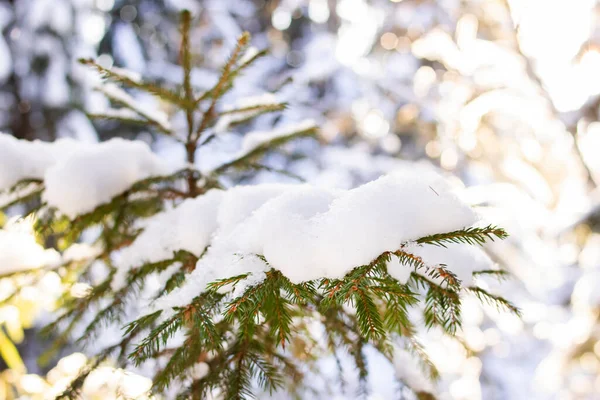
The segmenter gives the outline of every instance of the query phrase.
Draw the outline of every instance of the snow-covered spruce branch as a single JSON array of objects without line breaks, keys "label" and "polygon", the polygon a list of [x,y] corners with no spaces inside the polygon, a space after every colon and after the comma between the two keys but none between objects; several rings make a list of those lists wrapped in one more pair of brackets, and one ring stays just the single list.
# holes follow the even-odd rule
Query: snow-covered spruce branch
[{"label": "snow-covered spruce branch", "polygon": [[[264,113],[283,111],[284,105],[264,96],[230,105],[221,105],[224,94],[232,89],[235,78],[265,53],[249,50],[250,35],[242,35],[213,87],[201,95],[191,84],[192,58],[188,33],[191,15],[183,13],[182,46],[183,79],[179,89],[166,89],[147,83],[125,71],[105,68],[85,60],[112,82],[153,94],[186,116],[185,132],[173,132],[185,149],[186,159],[176,166],[168,165],[143,142],[114,139],[97,145],[64,139],[52,143],[26,142],[0,134],[0,190],[10,190],[10,205],[23,205],[36,212],[36,232],[44,243],[53,243],[56,249],[44,249],[32,236],[17,236],[14,254],[36,254],[26,263],[16,255],[1,260],[0,271],[24,274],[55,267],[68,288],[82,281],[92,287],[83,295],[71,290],[60,299],[60,314],[43,332],[55,340],[41,358],[47,362],[68,343],[93,345],[107,326],[126,326],[116,343],[89,349],[96,355],[61,397],[75,398],[88,373],[112,356],[120,367],[155,363],[154,391],[172,390],[183,398],[203,399],[219,390],[228,399],[248,398],[261,391],[285,390],[300,393],[310,382],[303,381],[303,374],[318,358],[345,348],[351,353],[363,384],[369,372],[363,350],[370,345],[390,360],[406,356],[405,346],[427,363],[418,343],[419,321],[411,318],[411,309],[421,310],[427,327],[440,327],[452,336],[461,326],[461,299],[467,291],[500,308],[517,311],[509,302],[478,287],[474,277],[496,270],[479,245],[507,235],[500,227],[475,227],[478,218],[471,208],[460,202],[443,179],[427,170],[396,173],[351,190],[333,190],[303,185],[269,184],[227,187],[237,169],[254,168],[257,159],[292,140],[316,134],[313,122],[274,127],[272,131],[247,133],[241,140],[240,149],[225,163],[207,172],[194,168],[197,149],[219,139],[219,120],[237,116],[221,124],[229,128]],[[400,374],[398,379],[423,398],[435,394],[427,385],[410,380],[410,374]],[[327,348],[319,348],[307,324],[320,324],[327,333]],[[134,95],[110,89],[112,99],[135,111]],[[146,126],[168,133],[149,120],[154,114],[144,109]],[[76,257],[69,256],[87,241],[89,249]],[[104,272],[98,280],[96,268]]]},{"label": "snow-covered spruce branch", "polygon": [[[405,335],[413,329],[406,310],[423,300],[417,289],[420,284],[428,288],[425,298],[426,307],[424,313],[426,324],[439,325],[451,333],[460,325],[460,284],[455,280],[442,279],[442,284],[437,284],[416,272],[417,268],[412,260],[416,258],[407,254],[404,265],[411,273],[416,285],[404,285],[388,274],[388,263],[395,252],[386,252],[365,266],[355,268],[340,279],[333,280],[325,278],[294,284],[279,271],[273,269],[267,270],[261,282],[248,288],[237,296],[229,297],[223,293],[223,289],[229,287],[234,288],[248,278],[248,273],[218,280],[207,285],[208,292],[196,298],[189,305],[176,308],[176,312],[152,331],[130,356],[136,363],[140,363],[160,352],[178,329],[185,329],[192,319],[196,328],[201,321],[204,333],[191,331],[185,345],[177,350],[160,374],[160,378],[156,383],[158,389],[163,389],[169,379],[178,375],[188,359],[194,360],[210,349],[219,349],[227,330],[218,335],[217,325],[210,323],[222,313],[225,321],[236,327],[235,341],[229,346],[236,348],[245,346],[243,340],[251,340],[258,330],[268,327],[268,336],[275,339],[271,352],[289,343],[291,333],[299,331],[293,322],[293,315],[303,314],[307,310],[316,310],[326,319],[330,317],[333,310],[341,310],[349,304],[356,312],[348,317],[353,321],[358,335],[384,349],[391,333]],[[149,319],[157,319],[162,311],[157,311],[129,325],[128,329],[139,328],[138,323],[147,328]],[[217,374],[231,374],[230,363],[223,363],[221,372],[214,366],[215,382],[226,378]],[[486,298],[496,300],[498,305],[505,305],[506,301],[488,294]],[[238,381],[252,383],[250,377],[237,377]],[[231,361],[242,355],[233,351],[230,355]],[[203,382],[196,382],[195,386],[199,391],[203,386]],[[239,373],[248,373],[246,369],[237,366]],[[284,379],[275,374],[272,379]],[[464,234],[473,235],[466,228]],[[239,390],[250,390],[242,385]],[[265,257],[256,257],[266,263]],[[487,293],[478,287],[477,292]]]},{"label": "snow-covered spruce branch", "polygon": [[185,98],[179,92],[182,90],[174,90],[162,87],[157,84],[143,81],[141,77],[137,74],[129,71],[114,67],[109,69],[102,66],[92,59],[78,59],[81,64],[90,66],[97,70],[105,79],[113,82],[122,84],[129,88],[135,89],[157,96],[181,107],[185,107],[187,104]]}]

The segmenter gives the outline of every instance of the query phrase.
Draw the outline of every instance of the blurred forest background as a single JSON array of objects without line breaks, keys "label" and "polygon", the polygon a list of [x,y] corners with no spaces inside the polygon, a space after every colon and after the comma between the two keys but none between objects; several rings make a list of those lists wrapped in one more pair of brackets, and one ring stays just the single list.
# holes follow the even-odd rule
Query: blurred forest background
[{"label": "blurred forest background", "polygon": [[[129,127],[110,121],[91,120],[90,114],[107,107],[107,99],[95,90],[99,77],[77,62],[78,57],[95,58],[103,67],[125,67],[157,82],[178,83],[179,11],[189,9],[195,17],[191,33],[195,60],[194,85],[204,90],[215,83],[218,65],[222,64],[242,30],[251,32],[256,48],[271,48],[271,54],[248,71],[230,97],[279,89],[280,99],[291,104],[281,118],[294,122],[309,117],[321,125],[320,142],[302,141],[265,160],[266,166],[251,182],[296,181],[296,176],[315,184],[351,188],[408,162],[434,164],[465,189],[466,201],[477,206],[486,217],[509,232],[510,238],[489,248],[495,260],[513,275],[495,289],[523,309],[523,319],[465,303],[464,347],[437,339],[423,339],[441,373],[440,392],[450,399],[600,399],[600,67],[600,5],[594,0],[17,0],[0,2],[0,130],[27,140],[71,137],[86,141],[101,141],[117,136],[144,140],[165,157],[179,157],[178,149],[167,138],[156,136],[143,127]],[[44,343],[34,338],[37,327],[50,318],[43,310],[58,289],[50,276],[17,302],[0,307],[0,341],[13,340],[26,364],[31,394],[54,379],[34,361]],[[161,107],[153,97],[132,93],[141,106]],[[224,135],[218,145],[227,150],[239,142],[240,137]],[[254,128],[273,126],[273,116],[262,116]],[[18,379],[1,363],[0,381]],[[212,163],[219,154],[199,154],[199,163]],[[0,281],[0,297],[13,282]],[[288,170],[290,177],[273,171]]]}]

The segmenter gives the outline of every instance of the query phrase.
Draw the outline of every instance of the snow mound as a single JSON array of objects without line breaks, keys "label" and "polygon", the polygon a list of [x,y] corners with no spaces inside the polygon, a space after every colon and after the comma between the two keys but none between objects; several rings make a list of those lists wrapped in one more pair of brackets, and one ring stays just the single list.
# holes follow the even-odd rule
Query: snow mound
[{"label": "snow mound", "polygon": [[129,271],[146,263],[153,263],[172,258],[174,253],[179,250],[185,250],[199,257],[209,245],[217,228],[220,235],[225,235],[246,219],[258,208],[268,200],[281,194],[290,188],[290,185],[267,184],[256,186],[239,186],[225,192],[220,190],[212,190],[200,197],[184,201],[177,207],[152,217],[144,230],[130,246],[121,251],[115,263],[117,270],[112,282],[113,290],[118,290],[124,287]]},{"label": "snow mound", "polygon": [[[457,198],[443,179],[430,171],[424,169],[417,171],[403,171],[386,176],[352,190],[331,190],[304,185],[290,186],[280,194],[271,186],[263,188],[261,184],[252,189],[233,190],[225,193],[219,212],[220,217],[240,212],[228,222],[218,227],[210,247],[182,286],[157,302],[155,307],[164,309],[187,304],[199,293],[205,290],[207,284],[216,280],[250,272],[252,284],[259,283],[266,270],[274,267],[295,283],[321,278],[340,278],[355,267],[367,264],[383,252],[399,249],[402,244],[430,234],[458,230],[473,225],[478,219],[473,210]],[[460,246],[450,251],[457,268],[464,268],[461,263],[467,255]],[[436,246],[427,246],[427,262],[438,263]],[[252,190],[255,201],[248,209],[246,199]],[[272,196],[259,194],[262,190],[270,192]],[[415,247],[416,251],[424,251],[425,247]],[[466,278],[462,271],[459,277]],[[266,262],[257,256],[262,255]]]},{"label": "snow mound", "polygon": [[131,185],[140,180],[153,176],[163,175],[172,172],[160,158],[151,152],[150,148],[145,143],[138,141],[129,141],[117,138],[92,146],[83,147],[49,167],[44,176],[45,188],[43,199],[51,206],[55,207],[62,213],[71,218],[94,210],[97,206],[110,202],[112,198],[126,191]]},{"label": "snow mound", "polygon": [[66,157],[85,146],[85,144],[69,138],[65,138],[59,139],[54,142],[32,141],[20,140],[10,135],[6,134],[0,133],[0,190],[8,189],[21,180],[26,179],[42,179],[46,171],[60,159]]},{"label": "snow mound", "polygon": [[61,257],[59,253],[52,249],[44,249],[41,245],[36,242],[33,232],[32,220],[29,218],[24,219],[13,219],[7,223],[4,229],[0,229],[0,275],[21,271],[45,267],[50,267],[59,265],[61,261]]},{"label": "snow mound", "polygon": [[211,237],[217,226],[217,210],[223,196],[223,192],[219,190],[212,190],[200,197],[186,200],[177,207],[153,216],[144,230],[131,245],[121,251],[115,263],[117,271],[111,284],[114,291],[124,288],[126,283],[127,273],[132,269],[147,263],[153,263],[173,258],[174,252],[181,250],[185,250],[199,257],[208,245]]}]

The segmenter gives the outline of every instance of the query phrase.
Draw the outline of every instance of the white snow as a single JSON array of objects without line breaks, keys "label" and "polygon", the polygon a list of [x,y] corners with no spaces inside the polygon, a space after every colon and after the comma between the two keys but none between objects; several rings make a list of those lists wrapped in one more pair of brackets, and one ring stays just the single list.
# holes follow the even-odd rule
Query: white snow
[{"label": "white snow", "polygon": [[111,66],[111,72],[126,78],[136,83],[141,83],[142,81],[142,75],[139,73],[134,71],[113,66],[112,68]]},{"label": "white snow", "polygon": [[75,243],[70,246],[64,251],[62,256],[64,262],[80,261],[94,258],[98,256],[102,253],[102,248],[98,246],[95,246],[84,243]]},{"label": "white snow", "polygon": [[248,62],[259,53],[259,49],[251,45],[244,54],[239,60],[239,64],[242,65]]},{"label": "white snow", "polygon": [[[125,114],[125,118],[131,118],[138,119],[140,116],[156,123],[164,130],[169,131],[171,128],[167,114],[160,110],[150,108],[148,105],[133,98],[130,94],[114,83],[106,83],[98,86],[96,89],[115,101],[126,107],[125,110],[132,111],[134,113]],[[114,115],[115,111],[108,111]],[[123,108],[117,111],[123,112]]]},{"label": "white snow", "polygon": [[132,104],[135,102],[134,98],[121,88],[117,85],[113,83],[104,83],[104,84],[97,86],[96,89],[104,93],[110,98],[115,100],[121,103],[128,104]]},{"label": "white snow", "polygon": [[396,371],[397,378],[408,385],[413,391],[418,392],[434,393],[433,387],[429,379],[424,374],[420,365],[415,356],[405,350],[395,346],[393,360]]},{"label": "white snow", "polygon": [[0,191],[0,208],[6,207],[9,204],[25,197],[33,193],[39,189],[39,185],[33,182],[22,186],[17,189],[15,189],[8,191]]},{"label": "white snow", "polygon": [[[128,270],[149,262],[156,262],[171,258],[176,250],[186,250],[199,257],[209,244],[213,234],[218,229],[219,235],[226,235],[247,218],[268,200],[289,190],[290,185],[266,184],[254,186],[239,186],[228,191],[212,190],[198,198],[186,200],[176,208],[155,216],[133,244],[122,251],[115,263],[118,269],[113,279],[112,286],[115,291],[125,286]],[[247,272],[246,263],[251,262],[265,264],[254,256],[240,257],[232,255],[229,265],[216,266],[215,269],[229,268],[231,276]],[[257,274],[257,263],[252,269]]]},{"label": "white snow", "polygon": [[92,371],[85,380],[82,389],[83,398],[123,398],[130,399],[147,398],[152,385],[152,380],[143,376],[122,369],[118,369],[107,366],[100,366]]},{"label": "white snow", "polygon": [[398,257],[392,255],[388,263],[387,262],[387,267],[388,273],[402,284],[406,284],[410,278],[411,272],[413,272],[412,268],[408,266],[401,263]]},{"label": "white snow", "polygon": [[84,144],[69,138],[60,139],[54,142],[32,141],[20,140],[10,135],[6,134],[0,133],[0,190],[8,189],[18,182],[23,179],[42,179],[47,169],[53,165],[60,159],[68,156],[84,146]]},{"label": "white snow", "polygon": [[[157,302],[156,307],[164,309],[187,304],[212,281],[246,273],[254,274],[250,279],[255,283],[260,281],[263,272],[271,268],[278,269],[293,282],[297,283],[325,277],[340,278],[355,267],[367,264],[383,252],[398,249],[409,241],[435,233],[452,231],[471,226],[478,218],[471,208],[459,201],[442,178],[426,169],[392,174],[351,190],[331,190],[303,185],[291,186],[280,195],[272,185],[268,187],[274,197],[258,195],[261,185],[252,190],[255,201],[245,209],[248,190],[226,192],[218,215],[240,212],[217,230],[212,245],[182,286]],[[456,268],[465,268],[460,262],[465,255],[462,250],[449,250],[449,259],[444,259],[445,264],[456,258]],[[429,245],[428,261],[438,264],[436,249]],[[395,275],[402,281],[407,280],[406,273],[397,271]],[[256,207],[255,211],[246,218],[241,217]],[[268,264],[255,255],[263,255]]]},{"label": "white snow", "polygon": [[135,240],[132,244],[121,251],[115,263],[117,271],[111,284],[114,290],[119,290],[126,284],[128,271],[147,263],[153,263],[173,258],[174,251],[185,250],[199,257],[209,243],[212,234],[217,226],[217,210],[223,196],[223,192],[219,190],[212,190],[200,197],[186,200],[177,207],[153,216],[144,230]]},{"label": "white snow", "polygon": [[143,121],[143,118],[139,114],[132,110],[127,108],[103,108],[105,109],[98,110],[97,114],[110,118],[120,119],[127,119],[132,120]]},{"label": "white snow", "polygon": [[113,197],[122,193],[137,181],[153,176],[162,175],[170,172],[162,160],[151,152],[150,148],[145,143],[138,141],[129,141],[117,138],[93,146],[85,147],[63,159],[48,169],[44,177],[45,187],[43,198],[49,205],[55,207],[68,217],[73,218],[80,214],[92,211],[99,205],[110,202]]},{"label": "white snow", "polygon": [[199,380],[203,378],[209,374],[210,370],[210,368],[208,364],[204,362],[200,362],[195,364],[190,368],[190,373],[191,377],[195,380]]},{"label": "white snow", "polygon": [[263,185],[245,186],[238,186],[226,192],[219,210],[217,218],[220,235],[225,235],[231,232],[237,226],[251,215],[257,209],[270,199],[280,195],[289,190],[293,186],[282,184],[261,184]]},{"label": "white snow", "polygon": [[5,225],[4,229],[0,229],[0,275],[26,270],[59,265],[61,260],[60,254],[52,249],[44,249],[41,245],[37,243],[33,232],[32,219],[28,218],[24,219],[12,219]]},{"label": "white snow", "polygon": [[295,135],[299,132],[311,129],[316,128],[316,123],[312,120],[306,120],[301,122],[293,124],[285,125],[269,131],[254,131],[246,134],[243,139],[240,152],[236,158],[238,158],[251,152],[261,145],[276,139]]}]

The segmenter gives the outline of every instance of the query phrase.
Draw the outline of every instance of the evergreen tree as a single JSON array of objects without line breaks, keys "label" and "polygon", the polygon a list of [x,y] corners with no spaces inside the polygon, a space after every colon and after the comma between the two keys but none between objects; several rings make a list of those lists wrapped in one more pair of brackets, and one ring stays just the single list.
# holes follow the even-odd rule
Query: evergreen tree
[{"label": "evergreen tree", "polygon": [[[227,187],[238,170],[263,168],[259,158],[292,140],[314,135],[316,128],[310,123],[245,134],[240,151],[207,172],[196,169],[198,151],[218,139],[220,129],[240,125],[262,114],[282,112],[286,105],[264,96],[230,105],[220,103],[240,75],[266,53],[249,47],[250,36],[243,33],[212,88],[199,93],[192,84],[191,14],[182,13],[180,60],[184,77],[179,85],[150,84],[123,69],[108,69],[90,59],[81,62],[100,72],[109,82],[100,89],[115,107],[93,117],[146,126],[180,143],[186,157],[182,168],[173,171],[142,143],[115,139],[96,145],[79,145],[69,141],[29,144],[0,136],[4,166],[32,164],[0,175],[0,187],[8,186],[6,207],[29,204],[29,212],[37,214],[36,231],[45,244],[62,252],[62,261],[46,267],[56,270],[67,285],[89,284],[89,291],[82,294],[72,290],[62,296],[60,316],[43,330],[54,342],[40,360],[45,363],[72,340],[91,347],[107,326],[124,326],[120,340],[98,350],[60,398],[76,398],[87,376],[109,358],[115,358],[119,366],[156,365],[152,391],[175,393],[181,398],[203,399],[216,395],[229,399],[251,398],[265,391],[283,390],[301,397],[309,387],[303,378],[324,354],[351,353],[365,394],[369,370],[364,349],[372,348],[390,360],[402,360],[408,351],[416,355],[431,378],[436,376],[416,338],[420,318],[428,328],[439,328],[452,338],[461,327],[461,301],[467,293],[507,311],[519,313],[510,302],[476,285],[471,278],[481,275],[503,275],[501,270],[491,269],[478,245],[507,236],[502,228],[475,225],[474,213],[454,197],[442,182],[423,171],[423,176],[390,176],[346,193],[299,186],[258,185],[251,187]],[[122,87],[156,96],[185,121],[183,132],[158,111],[140,107]],[[413,371],[398,374],[400,384],[412,390],[418,398],[431,399],[435,392],[414,377]],[[311,333],[311,323],[321,325],[326,341],[320,344]],[[26,152],[35,148],[39,152],[47,149],[48,159],[35,160]],[[154,298],[150,305],[139,302],[142,293]],[[7,274],[36,274],[27,269]],[[151,278],[158,279],[159,287],[151,288]],[[77,244],[93,241],[91,248]],[[74,256],[76,248],[86,254]]]}]

